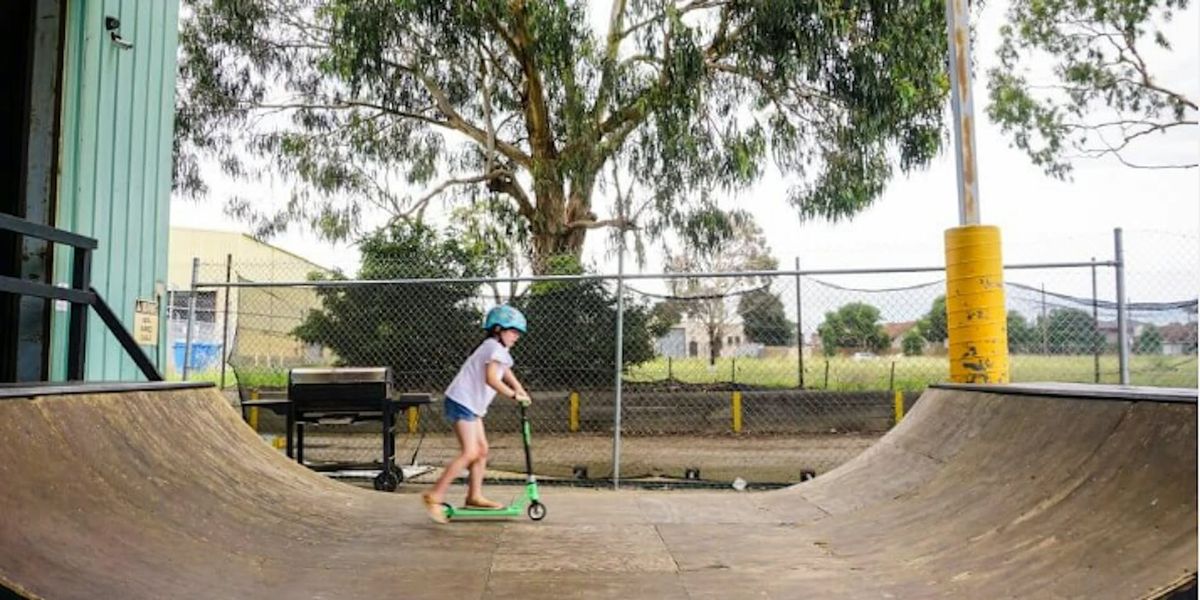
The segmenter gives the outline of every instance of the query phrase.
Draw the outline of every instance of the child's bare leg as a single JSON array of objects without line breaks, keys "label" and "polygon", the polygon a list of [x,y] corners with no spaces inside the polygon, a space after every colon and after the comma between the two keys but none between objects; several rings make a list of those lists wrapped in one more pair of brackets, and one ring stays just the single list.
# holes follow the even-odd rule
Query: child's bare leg
[{"label": "child's bare leg", "polygon": [[425,494],[427,499],[440,503],[443,499],[450,484],[459,473],[477,460],[478,444],[477,436],[481,430],[478,420],[472,421],[454,421],[453,427],[461,449],[460,454],[444,470],[432,489]]},{"label": "child's bare leg", "polygon": [[481,419],[478,423],[478,429],[476,438],[477,459],[469,465],[470,472],[469,483],[466,505],[485,508],[502,508],[502,504],[489,500],[482,495],[482,485],[485,474],[488,454],[488,444],[484,427]]}]

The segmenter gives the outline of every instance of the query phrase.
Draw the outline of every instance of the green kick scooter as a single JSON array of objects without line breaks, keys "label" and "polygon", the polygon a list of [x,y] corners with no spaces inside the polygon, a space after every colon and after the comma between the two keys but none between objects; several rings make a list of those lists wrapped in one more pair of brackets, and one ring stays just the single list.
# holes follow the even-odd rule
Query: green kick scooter
[{"label": "green kick scooter", "polygon": [[519,517],[523,511],[534,521],[541,521],[546,515],[546,506],[540,502],[537,482],[532,470],[530,443],[531,438],[529,421],[526,413],[527,403],[521,402],[519,406],[527,479],[523,492],[515,498],[507,507],[492,509],[465,507],[455,507],[447,503],[443,503],[445,514],[448,520],[461,519],[478,519]]}]

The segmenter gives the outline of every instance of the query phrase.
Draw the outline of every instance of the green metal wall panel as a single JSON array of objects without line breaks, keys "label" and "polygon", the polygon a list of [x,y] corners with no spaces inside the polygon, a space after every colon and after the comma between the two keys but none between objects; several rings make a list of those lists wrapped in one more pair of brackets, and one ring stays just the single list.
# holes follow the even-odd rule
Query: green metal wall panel
[{"label": "green metal wall panel", "polygon": [[[73,0],[68,5],[63,90],[63,130],[57,227],[98,238],[99,248],[92,259],[93,284],[124,323],[132,330],[136,299],[158,300],[160,309],[159,345],[143,347],[154,363],[166,365],[164,298],[157,297],[165,289],[178,15],[178,0]],[[86,377],[90,380],[142,380],[140,372],[96,316],[89,318]],[[53,379],[65,378],[67,312],[54,311]],[[122,49],[112,42],[104,24],[107,16],[120,18],[120,36],[134,44],[133,49]],[[68,282],[70,277],[69,253],[60,252],[56,259],[57,282]]]}]

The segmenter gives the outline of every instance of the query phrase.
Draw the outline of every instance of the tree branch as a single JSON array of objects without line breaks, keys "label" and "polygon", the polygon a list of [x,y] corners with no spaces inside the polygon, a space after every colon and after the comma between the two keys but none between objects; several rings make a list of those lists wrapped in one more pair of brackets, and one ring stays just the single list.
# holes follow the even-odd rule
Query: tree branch
[{"label": "tree branch", "polygon": [[572,221],[566,224],[567,230],[582,229],[595,229],[607,227],[619,227],[625,229],[637,229],[631,220],[621,217],[601,220],[589,219]]},{"label": "tree branch", "polygon": [[[455,109],[442,89],[430,77],[410,66],[388,62],[394,67],[412,75],[421,81],[423,85],[433,98],[436,106],[446,119],[443,126],[451,128],[463,133],[481,145],[486,147],[488,143],[488,136],[487,132],[463,118]],[[532,164],[531,157],[512,144],[496,139],[496,146],[506,157],[526,168],[531,168]]]},{"label": "tree branch", "polygon": [[488,180],[488,186],[489,190],[506,194],[513,198],[518,204],[518,210],[520,214],[528,219],[533,219],[536,213],[536,210],[527,194],[510,172],[502,171],[495,177]]},{"label": "tree branch", "polygon": [[557,156],[548,106],[542,79],[533,55],[525,50],[532,44],[532,38],[525,21],[525,0],[512,0],[509,7],[516,15],[516,25],[513,34],[518,60],[524,76],[526,124],[529,135],[532,154],[540,158],[553,158]]}]

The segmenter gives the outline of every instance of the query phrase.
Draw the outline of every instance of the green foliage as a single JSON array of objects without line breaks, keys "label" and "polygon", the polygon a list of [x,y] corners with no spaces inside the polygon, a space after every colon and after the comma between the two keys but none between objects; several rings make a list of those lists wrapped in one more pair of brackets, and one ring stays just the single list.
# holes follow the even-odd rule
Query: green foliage
[{"label": "green foliage", "polygon": [[682,321],[683,309],[680,303],[674,300],[664,300],[653,305],[649,311],[647,328],[653,339],[661,338]]},{"label": "green foliage", "polygon": [[1063,179],[1070,175],[1072,158],[1113,155],[1130,166],[1196,167],[1195,156],[1183,156],[1178,163],[1135,165],[1121,155],[1133,144],[1147,142],[1149,134],[1196,126],[1197,100],[1182,93],[1186,88],[1171,89],[1145,59],[1148,51],[1170,50],[1170,44],[1158,27],[1187,6],[1187,0],[1013,0],[1001,28],[1000,65],[988,71],[989,115],[1047,174]]},{"label": "green foliage", "polygon": [[1008,347],[1010,354],[1040,352],[1040,335],[1037,329],[1028,322],[1023,315],[1016,311],[1008,311],[1006,323]]},{"label": "green foliage", "polygon": [[750,341],[768,346],[795,345],[796,325],[787,319],[783,303],[776,294],[767,289],[755,289],[741,296],[737,309],[742,319],[745,337]]},{"label": "green foliage", "polygon": [[1046,351],[1052,354],[1086,354],[1098,352],[1102,349],[1105,341],[1104,337],[1098,330],[1092,315],[1083,310],[1070,308],[1056,308],[1051,311],[1046,319],[1039,319],[1039,326],[1044,329]]},{"label": "green foliage", "polygon": [[[477,294],[474,284],[420,284],[416,285],[333,287],[317,288],[322,308],[310,311],[305,321],[292,332],[301,341],[330,348],[338,356],[338,364],[348,366],[391,366],[401,388],[423,390],[440,389],[448,383],[461,363],[483,336],[480,326],[482,315],[472,302]],[[439,278],[487,276],[478,257],[452,240],[425,226],[401,223],[362,242],[363,264],[358,279]]]},{"label": "green foliage", "polygon": [[[521,339],[513,351],[521,378],[527,385],[548,389],[573,389],[609,386],[613,384],[616,342],[617,298],[598,280],[540,282],[532,285],[525,296],[514,300],[512,304],[524,312],[529,322],[529,333]],[[624,304],[622,358],[625,369],[653,358],[653,341],[649,332],[650,311],[627,298]],[[550,261],[553,275],[582,274],[584,270],[573,257],[566,256]]]},{"label": "green foliage", "polygon": [[[588,231],[606,225],[625,227],[634,214],[640,231],[654,237],[673,230],[703,238],[717,210],[715,199],[754,184],[772,162],[789,180],[787,199],[804,217],[844,218],[859,212],[879,197],[896,166],[905,171],[927,164],[941,148],[946,94],[944,8],[940,0],[833,2],[621,2],[608,24],[594,28],[588,1],[508,2],[500,0],[184,0],[175,145],[175,185],[186,191],[204,191],[199,161],[212,159],[237,180],[281,174],[294,191],[283,207],[264,206],[246,197],[230,197],[230,208],[266,235],[301,221],[330,238],[347,239],[364,228],[364,215],[380,211],[398,219],[418,219],[433,197],[445,193],[450,203],[470,201],[486,190],[505,199],[524,232],[538,272],[547,257],[565,253],[578,257]],[[610,171],[646,194],[631,212],[592,205],[597,194],[615,183]]]},{"label": "green foliage", "polygon": [[1156,326],[1147,324],[1137,337],[1133,349],[1135,353],[1142,354],[1161,354],[1163,350],[1163,337],[1160,330]]},{"label": "green foliage", "polygon": [[917,327],[924,339],[933,344],[940,344],[947,339],[947,323],[946,300],[945,296],[941,295],[934,300],[928,313],[918,321]]},{"label": "green foliage", "polygon": [[925,343],[924,337],[914,328],[907,331],[902,339],[902,351],[905,356],[919,356],[923,354]]},{"label": "green foliage", "polygon": [[828,356],[834,355],[838,350],[879,352],[886,348],[890,341],[880,322],[880,311],[875,307],[865,303],[855,302],[844,305],[835,311],[827,312],[823,323],[818,326],[818,330],[824,352]]}]

